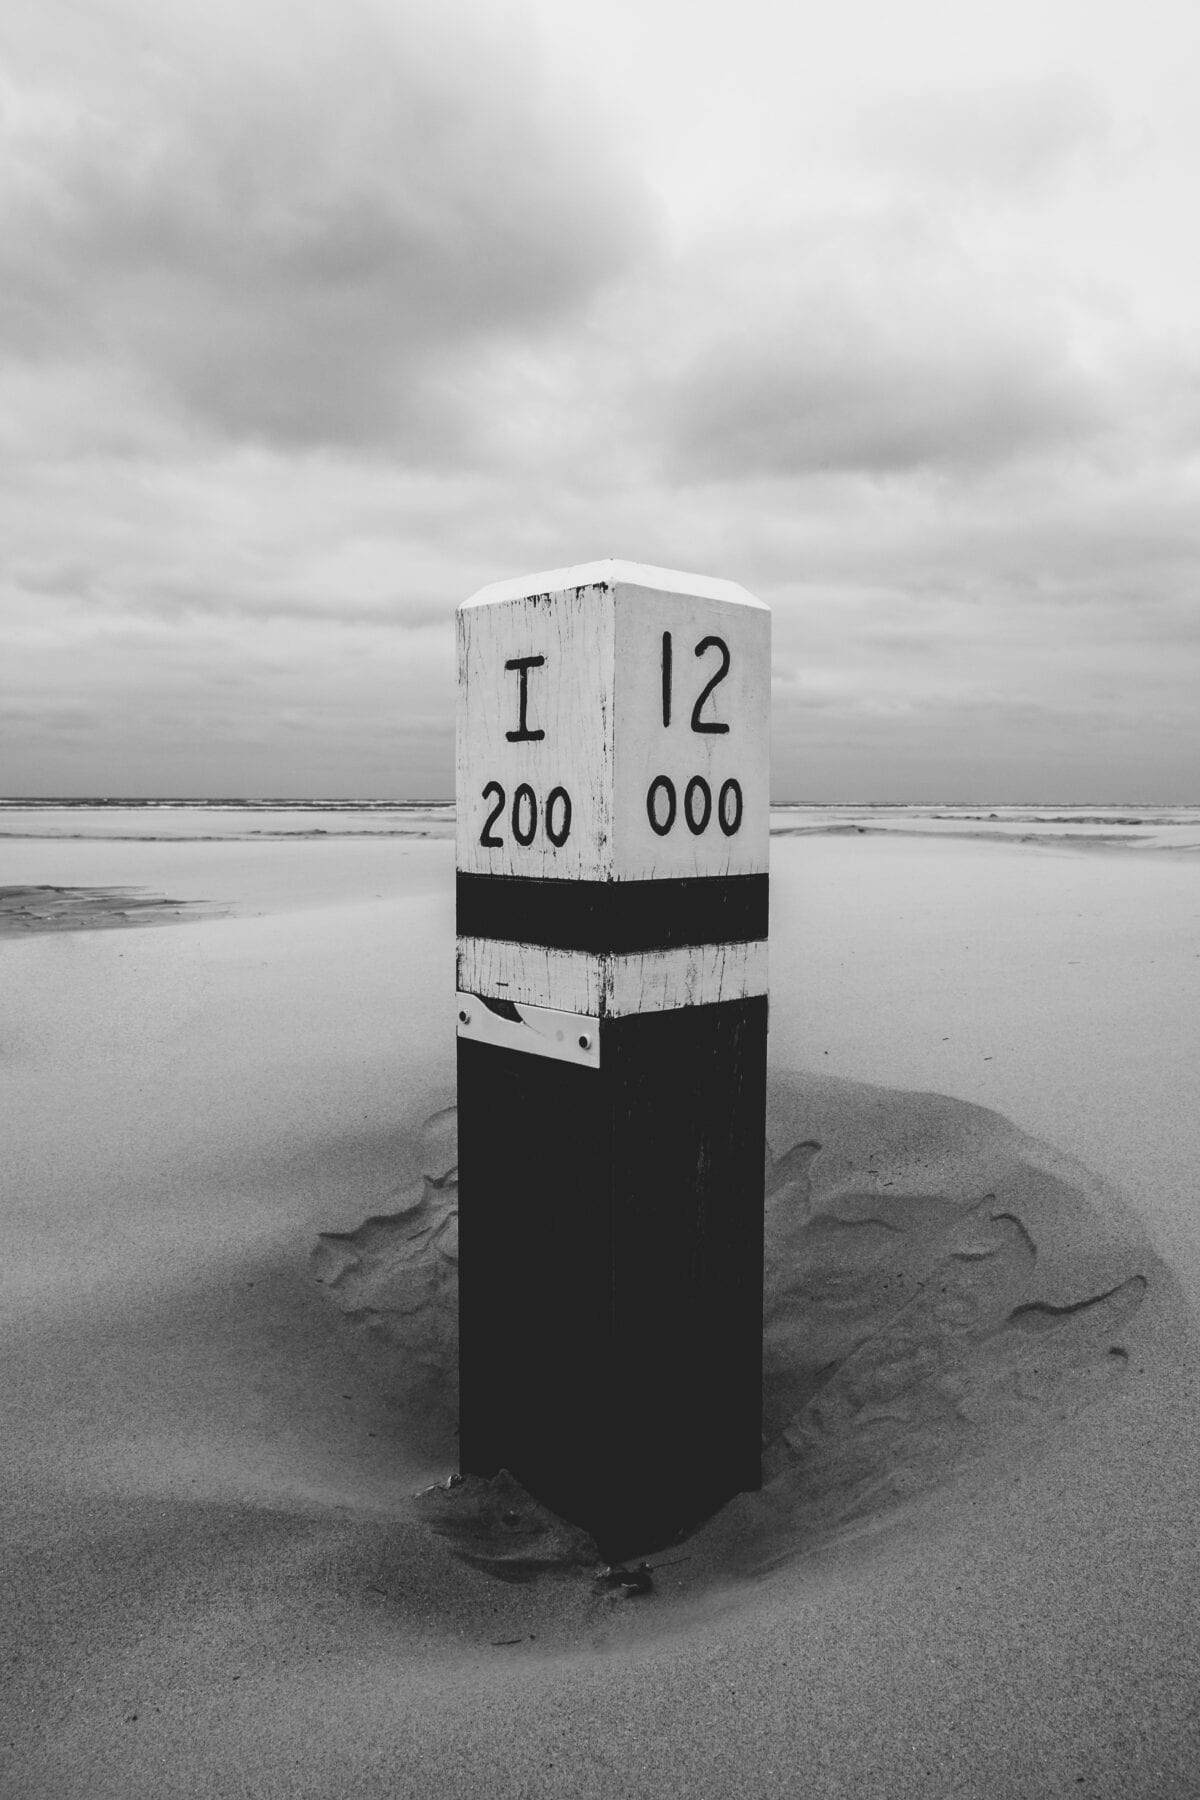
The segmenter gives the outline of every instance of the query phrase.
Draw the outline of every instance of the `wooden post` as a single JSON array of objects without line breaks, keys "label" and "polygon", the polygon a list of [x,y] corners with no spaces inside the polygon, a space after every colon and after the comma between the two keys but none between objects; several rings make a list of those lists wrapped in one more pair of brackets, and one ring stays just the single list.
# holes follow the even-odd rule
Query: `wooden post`
[{"label": "wooden post", "polygon": [[769,610],[735,584],[610,560],[487,587],[458,609],[457,906],[460,1257],[461,1470],[488,1476],[504,1466],[549,1507],[590,1530],[610,1559],[661,1546],[761,1478],[763,1178],[767,1011]]}]

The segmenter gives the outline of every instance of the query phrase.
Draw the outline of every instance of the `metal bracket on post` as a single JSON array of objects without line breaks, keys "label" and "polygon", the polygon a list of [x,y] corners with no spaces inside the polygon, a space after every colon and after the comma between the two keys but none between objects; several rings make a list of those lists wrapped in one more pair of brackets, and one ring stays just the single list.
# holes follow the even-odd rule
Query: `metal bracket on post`
[{"label": "metal bracket on post", "polygon": [[509,1049],[593,1068],[600,1066],[599,1018],[554,1009],[485,999],[459,991],[456,997],[457,1035]]}]

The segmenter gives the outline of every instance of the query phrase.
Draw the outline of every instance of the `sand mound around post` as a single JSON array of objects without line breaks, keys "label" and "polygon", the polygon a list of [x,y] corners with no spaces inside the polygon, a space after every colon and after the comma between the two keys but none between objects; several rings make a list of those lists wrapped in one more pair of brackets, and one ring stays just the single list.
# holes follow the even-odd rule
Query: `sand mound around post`
[{"label": "sand mound around post", "polygon": [[[1127,1376],[1155,1296],[1169,1279],[1120,1201],[1090,1171],[991,1112],[941,1095],[898,1092],[823,1077],[774,1076],[768,1111],[764,1365],[764,1488],[731,1503],[699,1532],[692,1546],[709,1573],[750,1571],[885,1521],[969,1467],[1009,1467],[1081,1410],[1111,1400]],[[422,1182],[352,1233],[323,1235],[314,1254],[317,1275],[350,1318],[373,1334],[393,1358],[398,1405],[454,1407],[456,1382],[457,1285],[455,1111],[449,1107],[425,1122],[421,1145]],[[586,1561],[571,1527],[557,1540],[550,1514],[479,1485],[436,1491],[422,1505],[423,1516],[473,1564],[509,1575]]]},{"label": "sand mound around post", "polygon": [[417,1407],[457,1406],[458,1307],[457,1110],[450,1106],[431,1115],[419,1130],[415,1161],[422,1174],[389,1197],[394,1204],[386,1211],[371,1216],[353,1231],[322,1233],[311,1257],[314,1274],[357,1328],[396,1352],[397,1401]]}]

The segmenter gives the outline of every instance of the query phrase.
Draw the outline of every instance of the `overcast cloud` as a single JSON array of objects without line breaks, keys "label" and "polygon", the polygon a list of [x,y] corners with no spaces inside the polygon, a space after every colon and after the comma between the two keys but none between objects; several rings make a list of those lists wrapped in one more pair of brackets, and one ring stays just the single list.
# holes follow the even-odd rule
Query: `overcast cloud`
[{"label": "overcast cloud", "polygon": [[891,8],[859,0],[829,19],[766,0],[537,5],[274,0],[9,0],[0,29],[0,450],[6,554],[0,578],[0,791],[11,793],[426,795],[452,791],[453,606],[482,582],[609,554],[740,579],[774,607],[776,798],[1200,800],[1199,613],[1200,249],[1190,188],[1200,146],[1191,92],[1195,29],[1185,9],[981,4]]}]

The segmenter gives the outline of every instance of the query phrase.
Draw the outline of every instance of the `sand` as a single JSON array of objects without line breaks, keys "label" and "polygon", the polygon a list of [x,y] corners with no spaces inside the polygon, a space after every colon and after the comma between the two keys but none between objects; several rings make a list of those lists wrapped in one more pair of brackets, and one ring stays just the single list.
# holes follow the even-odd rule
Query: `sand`
[{"label": "sand", "polygon": [[766,1375],[768,1484],[651,1562],[651,1591],[600,1581],[586,1542],[521,1497],[444,1486],[455,1467],[452,852],[442,819],[318,816],[107,820],[1,814],[4,886],[171,897],[181,908],[169,923],[21,931],[0,942],[0,1082],[4,1119],[1,1793],[15,1797],[497,1795],[1192,1796],[1200,1792],[1198,1496],[1200,1492],[1200,1223],[1196,1211],[1200,874],[1195,815],[1139,826],[1065,822],[1040,843],[987,819],[777,817],[773,872]]}]

